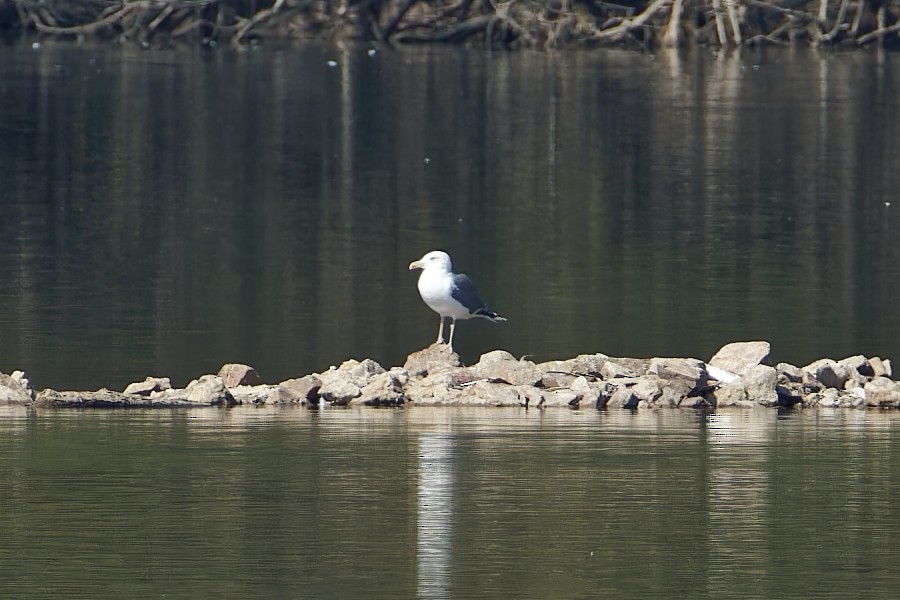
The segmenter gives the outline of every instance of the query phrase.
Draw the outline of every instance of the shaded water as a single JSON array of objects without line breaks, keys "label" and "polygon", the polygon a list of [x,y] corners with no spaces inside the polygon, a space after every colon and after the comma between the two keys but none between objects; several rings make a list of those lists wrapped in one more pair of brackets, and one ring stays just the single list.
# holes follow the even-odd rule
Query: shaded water
[{"label": "shaded water", "polygon": [[436,318],[419,300],[407,264],[435,246],[451,251],[458,268],[473,276],[493,308],[510,319],[503,327],[482,322],[461,324],[456,345],[467,362],[496,347],[540,360],[601,351],[612,355],[709,357],[721,344],[740,339],[770,339],[774,358],[801,364],[823,356],[897,355],[900,330],[894,303],[900,283],[900,203],[892,203],[900,178],[893,146],[900,137],[900,68],[895,56],[864,53],[841,55],[786,51],[721,55],[703,52],[654,56],[611,51],[534,54],[423,48],[412,53],[299,47],[242,52],[146,51],[44,42],[39,49],[9,43],[0,72],[0,370],[26,369],[38,387],[118,389],[149,374],[171,376],[176,386],[229,362],[248,362],[270,382],[326,368],[349,357],[370,357],[390,366],[433,340]]},{"label": "shaded water", "polygon": [[689,411],[610,412],[420,409],[406,411],[270,409],[247,408],[233,410],[102,412],[29,412],[23,409],[0,408],[0,597],[31,598],[348,598],[605,598],[894,598],[900,581],[900,528],[897,412],[823,411],[777,416],[771,411],[733,412],[705,417]]}]

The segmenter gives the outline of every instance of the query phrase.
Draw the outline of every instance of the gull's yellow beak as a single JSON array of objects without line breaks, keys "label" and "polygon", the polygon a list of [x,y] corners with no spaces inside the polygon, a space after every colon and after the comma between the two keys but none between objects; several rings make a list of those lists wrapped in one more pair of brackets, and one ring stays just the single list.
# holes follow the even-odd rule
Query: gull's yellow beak
[{"label": "gull's yellow beak", "polygon": [[417,260],[410,263],[408,268],[411,270],[424,268],[424,265],[421,260]]}]

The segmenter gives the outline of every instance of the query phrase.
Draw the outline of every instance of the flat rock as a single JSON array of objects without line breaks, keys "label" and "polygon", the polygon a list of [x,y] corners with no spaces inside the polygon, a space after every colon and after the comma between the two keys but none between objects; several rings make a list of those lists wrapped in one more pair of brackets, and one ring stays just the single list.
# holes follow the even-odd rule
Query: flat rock
[{"label": "flat rock", "polygon": [[873,379],[865,384],[864,389],[864,402],[869,406],[884,408],[895,408],[900,406],[900,383],[894,381],[886,377],[881,376]]},{"label": "flat rock", "polygon": [[230,363],[222,366],[218,374],[226,387],[231,388],[242,386],[254,386],[260,383],[260,379],[257,371],[252,367],[248,365],[236,363]]},{"label": "flat rock", "polygon": [[669,358],[655,358],[650,361],[647,371],[651,374],[656,375],[660,382],[660,387],[667,387],[683,397],[700,387],[706,380],[706,376],[703,362],[695,359]]},{"label": "flat rock", "polygon": [[135,382],[128,385],[124,390],[124,394],[128,395],[135,394],[133,395],[149,396],[154,392],[158,392],[172,388],[169,377],[146,377],[143,382]]},{"label": "flat rock", "polygon": [[800,383],[803,381],[804,371],[798,367],[788,363],[781,362],[777,364],[775,368],[778,374],[780,380],[795,383]]},{"label": "flat rock", "polygon": [[175,408],[197,406],[197,404],[188,401],[183,397],[166,397],[162,395],[157,398],[131,394],[103,389],[96,391],[57,391],[50,389],[46,389],[37,394],[35,401],[35,406],[41,408]]},{"label": "flat rock", "polygon": [[748,342],[736,342],[725,345],[707,362],[711,365],[737,375],[744,375],[748,373],[755,367],[767,359],[770,353],[770,343],[765,341],[750,341]]},{"label": "flat rock", "polygon": [[315,375],[307,375],[302,377],[286,380],[278,384],[274,390],[270,393],[266,403],[279,404],[292,404],[296,403],[311,406],[317,406],[319,401],[319,391],[322,385],[321,379]]},{"label": "flat rock", "polygon": [[362,388],[359,396],[351,400],[350,404],[362,404],[368,406],[403,406],[406,402],[406,397],[404,389],[409,380],[409,373],[403,368],[396,367],[387,372],[379,374],[372,378],[367,385]]},{"label": "flat rock", "polygon": [[424,349],[413,353],[408,356],[403,368],[409,373],[411,377],[417,378],[424,377],[433,372],[443,370],[450,369],[461,366],[459,355],[452,351],[447,344],[438,344],[436,343]]},{"label": "flat rock", "polygon": [[826,387],[839,389],[843,389],[845,384],[850,377],[850,373],[846,366],[834,361],[828,360],[818,364],[815,371],[815,378]]},{"label": "flat rock", "polygon": [[279,386],[267,384],[261,384],[259,385],[242,385],[228,388],[228,389],[238,404],[259,405],[267,404],[270,398]]},{"label": "flat rock", "polygon": [[507,352],[498,350],[482,356],[477,364],[472,367],[473,372],[482,378],[501,380],[513,385],[534,385],[542,381],[544,374],[533,362],[526,360],[517,360]]}]

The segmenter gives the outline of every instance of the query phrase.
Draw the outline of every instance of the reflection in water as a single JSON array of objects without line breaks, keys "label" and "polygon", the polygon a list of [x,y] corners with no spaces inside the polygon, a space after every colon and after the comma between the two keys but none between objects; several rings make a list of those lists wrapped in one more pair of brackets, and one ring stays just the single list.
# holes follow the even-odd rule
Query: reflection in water
[{"label": "reflection in water", "polygon": [[[709,415],[707,427],[708,465],[707,481],[709,569],[706,585],[711,596],[720,597],[734,593],[735,586],[751,589],[770,566],[771,560],[766,532],[766,518],[769,510],[773,508],[767,469],[770,453],[765,451],[774,430],[775,416],[771,410],[725,411]],[[735,569],[736,564],[742,565],[739,574]]]},{"label": "reflection in water", "polygon": [[419,598],[449,598],[450,568],[452,556],[452,539],[454,479],[453,474],[453,439],[450,435],[424,434],[419,438],[418,452],[417,525],[417,589]]}]

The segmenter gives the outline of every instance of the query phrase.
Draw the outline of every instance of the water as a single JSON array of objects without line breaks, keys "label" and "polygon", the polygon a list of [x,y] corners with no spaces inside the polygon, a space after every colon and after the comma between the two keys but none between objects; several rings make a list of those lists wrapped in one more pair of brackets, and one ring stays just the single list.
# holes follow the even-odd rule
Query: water
[{"label": "water", "polygon": [[820,411],[778,416],[770,411],[746,411],[704,416],[688,411],[630,412],[417,409],[407,411],[270,409],[246,408],[232,410],[32,412],[16,408],[0,408],[0,535],[0,596],[22,598],[347,598],[597,598],[894,598],[900,579],[897,443],[898,412]]},{"label": "water", "polygon": [[0,75],[0,371],[25,370],[39,388],[119,389],[148,375],[169,375],[178,386],[229,361],[252,363],[269,383],[324,369],[351,357],[371,357],[390,367],[433,340],[436,318],[420,301],[407,263],[433,248],[447,249],[508,324],[466,323],[459,326],[456,346],[468,363],[495,347],[542,360],[592,352],[631,356],[677,355],[707,358],[725,342],[762,338],[773,342],[773,359],[802,364],[824,356],[897,355],[900,327],[894,309],[900,280],[895,139],[900,139],[900,67],[891,54],[778,51],[644,55],[630,52],[499,53],[443,48],[398,52],[300,46],[244,51],[150,50],[46,41],[38,48],[7,41]]}]

